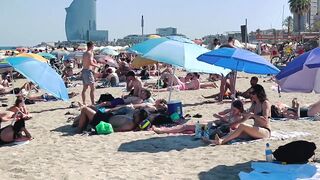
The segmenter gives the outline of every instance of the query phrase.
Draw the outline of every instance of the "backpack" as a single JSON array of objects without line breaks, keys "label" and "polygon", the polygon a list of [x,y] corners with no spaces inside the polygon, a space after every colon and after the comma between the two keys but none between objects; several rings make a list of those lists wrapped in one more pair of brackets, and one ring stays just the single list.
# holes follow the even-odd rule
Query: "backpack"
[{"label": "backpack", "polygon": [[299,140],[301,141],[294,141],[279,147],[273,153],[274,158],[278,161],[282,162],[286,162],[288,164],[300,164],[307,163],[310,158],[315,154],[314,150],[315,152],[316,147],[315,143],[306,141]]}]

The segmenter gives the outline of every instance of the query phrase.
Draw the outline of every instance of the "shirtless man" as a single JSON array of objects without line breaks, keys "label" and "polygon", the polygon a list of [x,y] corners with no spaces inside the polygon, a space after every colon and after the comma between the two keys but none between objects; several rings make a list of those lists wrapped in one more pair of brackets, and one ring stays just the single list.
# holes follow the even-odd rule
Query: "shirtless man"
[{"label": "shirtless man", "polygon": [[141,81],[138,77],[136,77],[134,72],[133,71],[129,71],[126,75],[127,91],[132,91],[133,89],[133,93],[130,93],[130,95],[138,97],[140,97],[140,94],[143,88],[143,85]]},{"label": "shirtless man", "polygon": [[83,61],[82,78],[83,82],[82,99],[84,105],[86,105],[86,94],[85,96],[86,91],[90,85],[90,93],[91,103],[94,104],[94,89],[95,91],[94,83],[95,79],[94,78],[94,68],[96,67],[100,68],[99,67],[96,61],[93,57],[93,51],[94,45],[91,41],[87,43],[87,50],[83,55]]}]

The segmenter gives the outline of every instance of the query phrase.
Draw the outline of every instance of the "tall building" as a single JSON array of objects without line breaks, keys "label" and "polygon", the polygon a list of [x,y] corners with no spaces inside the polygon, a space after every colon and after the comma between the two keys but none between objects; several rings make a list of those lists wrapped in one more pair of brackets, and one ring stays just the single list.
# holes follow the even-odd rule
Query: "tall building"
[{"label": "tall building", "polygon": [[73,0],[73,1],[68,8],[66,8],[67,15],[66,16],[65,25],[65,29],[68,42],[69,41],[90,41],[88,40],[97,41],[107,41],[108,39],[108,31],[104,30],[100,31],[96,29],[96,0]]},{"label": "tall building", "polygon": [[165,28],[157,28],[156,30],[156,34],[160,35],[161,36],[166,36],[177,35],[177,28],[169,27]]}]

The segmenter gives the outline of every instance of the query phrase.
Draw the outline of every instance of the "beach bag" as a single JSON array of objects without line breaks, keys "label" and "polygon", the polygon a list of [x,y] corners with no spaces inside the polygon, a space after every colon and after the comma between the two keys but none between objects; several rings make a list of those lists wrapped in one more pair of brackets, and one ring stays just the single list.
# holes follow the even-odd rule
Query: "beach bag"
[{"label": "beach bag", "polygon": [[112,101],[114,98],[111,94],[107,93],[105,94],[101,94],[99,99],[97,103],[105,102],[108,101]]},{"label": "beach bag", "polygon": [[288,164],[300,164],[307,163],[310,158],[315,154],[314,150],[315,152],[316,147],[315,143],[306,141],[299,140],[301,141],[294,141],[279,147],[273,153],[274,158],[278,161],[282,162],[286,162]]},{"label": "beach bag", "polygon": [[95,129],[96,129],[97,134],[101,135],[102,134],[106,135],[109,134],[113,133],[114,131],[112,125],[109,123],[103,122],[105,121],[99,121],[101,122],[97,125]]}]

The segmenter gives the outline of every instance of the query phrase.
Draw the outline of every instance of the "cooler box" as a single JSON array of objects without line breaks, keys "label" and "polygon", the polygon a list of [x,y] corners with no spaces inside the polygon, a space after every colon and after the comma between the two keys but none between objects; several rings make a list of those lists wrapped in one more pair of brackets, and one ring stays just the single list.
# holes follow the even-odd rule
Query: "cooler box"
[{"label": "cooler box", "polygon": [[168,102],[167,107],[168,105],[168,114],[170,115],[174,113],[177,113],[181,116],[179,117],[183,117],[182,104],[182,102],[180,101],[175,101],[177,100]]}]

